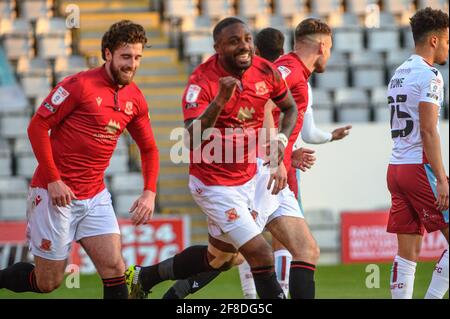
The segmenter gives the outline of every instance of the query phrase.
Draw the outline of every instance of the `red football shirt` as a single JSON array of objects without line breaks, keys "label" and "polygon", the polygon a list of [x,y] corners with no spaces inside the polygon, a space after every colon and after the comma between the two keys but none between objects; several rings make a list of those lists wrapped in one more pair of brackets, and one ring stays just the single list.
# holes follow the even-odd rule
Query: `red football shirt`
[{"label": "red football shirt", "polygon": [[[119,88],[113,82],[108,75],[104,66],[76,74],[65,79],[56,86],[40,106],[35,117],[39,117],[39,121],[44,121],[51,130],[50,139],[52,149],[48,151],[52,156],[58,172],[52,173],[52,163],[44,161],[39,161],[40,147],[39,142],[30,135],[30,140],[39,162],[31,182],[32,187],[47,188],[47,184],[59,178],[70,187],[78,199],[91,198],[105,188],[104,181],[104,172],[108,165],[120,135],[126,128],[138,145],[143,156],[143,151],[147,156],[145,164],[143,160],[144,188],[156,191],[156,181],[159,165],[156,145],[150,123],[147,104],[143,95],[134,83]],[[147,154],[152,154],[150,159]]]},{"label": "red football shirt", "polygon": [[[289,141],[285,151],[284,162],[287,170],[289,170],[291,166],[291,157],[294,143],[295,143],[303,125],[304,115],[306,111],[308,103],[308,80],[311,74],[311,73],[306,67],[297,55],[293,52],[292,52],[280,57],[275,63],[285,80],[287,85],[290,90],[298,108],[298,116],[296,124],[289,138]],[[276,128],[279,124],[280,111],[277,107],[273,112],[274,119]]]},{"label": "red football shirt", "polygon": [[[215,125],[216,133],[210,141],[203,142],[201,152],[213,155],[199,158],[195,154],[198,150],[191,152],[190,174],[198,178],[207,185],[216,185],[231,186],[242,185],[251,179],[256,174],[256,150],[257,140],[255,147],[250,132],[257,132],[262,126],[264,118],[264,106],[270,98],[276,103],[283,101],[288,95],[287,87],[276,67],[268,61],[257,56],[253,56],[252,66],[239,78],[240,82],[233,95],[220,114]],[[183,96],[182,104],[185,121],[199,117],[214,99],[218,92],[220,77],[232,76],[222,67],[216,54],[195,69],[190,78]],[[217,149],[211,149],[212,142],[216,143],[221,140],[221,155]],[[231,129],[240,129],[243,134],[225,134]],[[236,150],[241,148],[244,144],[243,156],[239,156]]]}]

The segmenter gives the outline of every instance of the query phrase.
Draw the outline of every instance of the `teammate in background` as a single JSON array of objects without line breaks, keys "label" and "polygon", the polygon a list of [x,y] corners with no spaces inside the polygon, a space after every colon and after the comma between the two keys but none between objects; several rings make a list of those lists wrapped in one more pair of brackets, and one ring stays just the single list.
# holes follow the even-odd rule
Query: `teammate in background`
[{"label": "teammate in background", "polygon": [[[254,200],[256,173],[256,149],[251,148],[249,132],[262,128],[264,116],[264,106],[269,99],[273,100],[284,114],[277,140],[272,144],[278,151],[277,163],[281,162],[287,142],[297,119],[297,107],[278,70],[269,62],[254,55],[253,37],[247,25],[237,18],[226,18],[216,25],[213,32],[216,54],[207,61],[196,68],[191,76],[183,98],[183,108],[185,125],[190,137],[191,157],[189,187],[194,199],[208,218],[209,246],[191,246],[182,252],[158,264],[149,267],[131,266],[127,272],[127,283],[131,286],[131,298],[145,298],[150,289],[160,282],[170,279],[185,279],[202,272],[223,271],[241,262],[240,252],[251,265],[258,295],[262,298],[284,298],[283,292],[276,279],[271,248],[262,235],[259,227],[249,212]],[[204,157],[205,151],[199,162],[192,160],[200,147],[194,144],[195,140],[200,140],[203,132],[210,128],[216,128],[213,139],[222,139],[222,154],[219,160]],[[223,159],[232,150],[235,155],[239,146],[245,146],[244,158],[233,157],[230,162]],[[285,235],[284,227],[280,222],[279,233]],[[229,135],[229,130],[239,128],[233,132],[235,137]],[[203,142],[202,149],[209,146],[209,142]]]},{"label": "teammate in background", "polygon": [[68,77],[56,86],[43,102],[29,124],[28,134],[38,165],[32,180],[28,200],[28,220],[27,233],[30,249],[35,259],[35,265],[21,262],[0,271],[0,287],[19,292],[50,293],[61,284],[73,240],[79,241],[93,262],[103,282],[105,299],[127,299],[128,293],[124,275],[125,267],[121,252],[120,231],[111,201],[111,196],[104,184],[104,174],[121,133],[126,127],[141,151],[144,188],[142,195],[131,206],[132,220],[137,225],[145,223],[153,213],[159,164],[159,157],[148,114],[148,106],[142,93],[132,81],[140,62],[147,39],[143,26],[124,20],[112,25],[102,38],[102,57],[106,62],[103,66]]},{"label": "teammate in background", "polygon": [[[448,226],[449,186],[442,159],[438,128],[440,108],[443,101],[444,82],[441,74],[432,64],[444,65],[448,57],[449,45],[449,17],[444,11],[427,8],[418,11],[410,20],[415,44],[415,53],[397,68],[388,86],[388,102],[391,113],[391,134],[393,141],[393,149],[387,173],[387,185],[391,195],[392,204],[387,227],[388,232],[397,234],[398,248],[391,271],[390,287],[393,299],[412,299],[416,264],[420,253],[424,229],[428,232],[441,231],[448,242]],[[449,286],[448,251],[446,248],[436,266],[426,298],[443,298]]]},{"label": "teammate in background", "polygon": [[[315,144],[321,144],[342,139],[348,135],[351,125],[335,129],[333,132],[325,132],[316,127],[313,116],[312,103],[313,98],[310,85],[308,83],[308,104],[303,121],[303,126],[295,144],[292,159],[293,166],[296,173],[299,172],[295,168],[305,171],[311,167],[315,159],[310,161],[304,161],[304,153],[311,155],[314,151],[300,147],[301,139],[306,143]],[[273,28],[265,28],[258,33],[255,39],[256,50],[257,54],[274,63],[280,56],[284,54],[284,36],[282,32]],[[286,296],[288,295],[289,287],[289,278],[290,264],[292,260],[292,256],[286,248],[276,238],[272,238],[272,246],[274,253],[275,269],[278,280]],[[256,292],[251,273],[247,262],[243,262],[239,267],[241,283],[245,299],[256,299]],[[269,117],[268,121],[268,126],[273,127],[273,118]],[[273,104],[268,102],[270,110],[273,110]],[[297,197],[301,203],[299,191]],[[299,173],[297,179],[299,183]]]}]

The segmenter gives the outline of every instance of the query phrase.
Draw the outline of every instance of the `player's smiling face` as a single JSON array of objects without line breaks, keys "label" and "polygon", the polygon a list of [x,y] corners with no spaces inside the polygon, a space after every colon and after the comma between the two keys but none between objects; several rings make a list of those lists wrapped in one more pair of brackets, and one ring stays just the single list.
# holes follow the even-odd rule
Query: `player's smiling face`
[{"label": "player's smiling face", "polygon": [[107,65],[114,80],[118,85],[126,85],[132,82],[133,79],[139,66],[142,55],[143,48],[142,43],[137,43],[133,44],[126,44],[114,50],[113,54],[107,49],[106,51]]},{"label": "player's smiling face", "polygon": [[215,44],[215,51],[219,54],[219,58],[223,65],[230,73],[241,74],[251,66],[254,53],[254,49],[253,38],[250,30],[245,24],[239,23],[235,23],[224,28],[221,32],[218,40]]}]

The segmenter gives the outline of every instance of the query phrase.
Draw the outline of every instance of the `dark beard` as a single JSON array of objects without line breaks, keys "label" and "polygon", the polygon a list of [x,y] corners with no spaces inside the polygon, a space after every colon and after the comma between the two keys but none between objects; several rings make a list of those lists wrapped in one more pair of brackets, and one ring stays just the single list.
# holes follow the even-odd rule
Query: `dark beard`
[{"label": "dark beard", "polygon": [[251,60],[249,65],[247,66],[241,66],[236,63],[235,58],[236,57],[228,56],[224,56],[223,61],[223,62],[225,66],[228,71],[234,74],[241,74],[246,70],[252,65],[253,57],[251,54]]},{"label": "dark beard", "polygon": [[112,60],[110,66],[110,71],[113,77],[114,82],[118,85],[127,85],[131,83],[133,79],[134,75],[134,73],[130,80],[126,80],[121,78],[120,75],[120,70],[117,68],[115,66]]}]

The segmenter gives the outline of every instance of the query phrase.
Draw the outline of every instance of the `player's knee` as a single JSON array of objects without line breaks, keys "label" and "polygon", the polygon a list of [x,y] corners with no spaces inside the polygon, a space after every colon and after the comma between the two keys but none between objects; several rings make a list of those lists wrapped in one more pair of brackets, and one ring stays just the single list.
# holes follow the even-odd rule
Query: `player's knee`
[{"label": "player's knee", "polygon": [[49,293],[55,290],[61,285],[63,278],[64,277],[58,278],[54,277],[52,278],[46,278],[41,279],[37,278],[37,285],[39,289],[42,293]]},{"label": "player's knee", "polygon": [[110,278],[122,276],[125,272],[125,266],[124,262],[122,258],[113,258],[115,259],[107,260],[109,261],[102,266],[101,265],[101,269],[98,269],[99,273],[101,274],[102,278]]},{"label": "player's knee", "polygon": [[210,256],[209,265],[213,268],[220,271],[226,271],[230,269],[234,266],[241,264],[244,260],[244,259],[240,253],[236,252],[237,253],[232,253],[215,251],[214,255],[210,254]]}]

